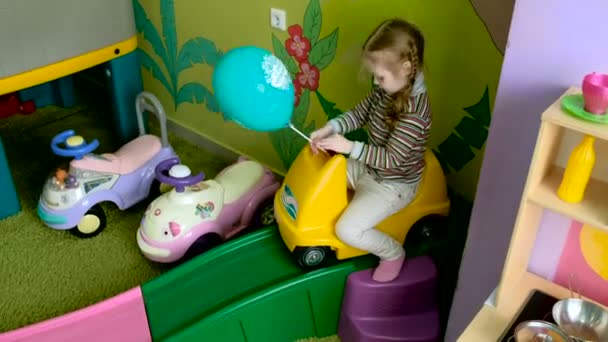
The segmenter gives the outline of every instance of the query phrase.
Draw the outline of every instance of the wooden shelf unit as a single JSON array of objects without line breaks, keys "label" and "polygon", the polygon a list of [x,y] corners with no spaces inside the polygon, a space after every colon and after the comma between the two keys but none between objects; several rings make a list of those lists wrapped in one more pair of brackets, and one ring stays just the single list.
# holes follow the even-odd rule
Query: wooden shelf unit
[{"label": "wooden shelf unit", "polygon": [[564,173],[564,169],[560,167],[553,167],[537,187],[529,193],[528,200],[538,205],[564,215],[598,228],[608,231],[608,207],[607,203],[608,189],[608,184],[601,181],[592,179],[586,189],[585,196],[581,202],[576,204],[572,204],[564,202],[557,196],[556,191],[560,184]]},{"label": "wooden shelf unit", "polygon": [[608,141],[608,125],[590,123],[571,116],[562,109],[561,102],[564,96],[581,93],[581,88],[571,87],[542,114],[541,124],[513,232],[501,278],[497,288],[495,306],[485,304],[457,341],[463,342],[496,341],[511,324],[533,290],[539,290],[558,298],[567,298],[570,294],[570,290],[532,273],[527,270],[544,209],[552,210],[576,220],[608,231],[608,184],[598,179],[592,179],[587,187],[584,198],[580,203],[572,204],[562,201],[556,194],[565,169],[555,164],[564,134],[569,130],[582,134],[592,135],[598,139]]}]

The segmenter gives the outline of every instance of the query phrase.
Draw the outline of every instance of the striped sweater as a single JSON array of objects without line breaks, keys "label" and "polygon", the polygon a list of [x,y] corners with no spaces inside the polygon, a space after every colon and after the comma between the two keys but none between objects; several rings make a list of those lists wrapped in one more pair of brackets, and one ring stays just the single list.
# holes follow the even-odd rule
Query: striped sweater
[{"label": "striped sweater", "polygon": [[392,132],[384,119],[386,109],[393,101],[390,95],[377,86],[357,105],[352,109],[329,121],[335,133],[344,134],[362,127],[367,124],[369,143],[355,142],[349,157],[365,163],[372,173],[383,179],[397,180],[409,183],[419,182],[425,166],[424,155],[431,128],[431,114],[427,92],[423,85],[418,84],[413,90],[407,111],[400,115]]}]

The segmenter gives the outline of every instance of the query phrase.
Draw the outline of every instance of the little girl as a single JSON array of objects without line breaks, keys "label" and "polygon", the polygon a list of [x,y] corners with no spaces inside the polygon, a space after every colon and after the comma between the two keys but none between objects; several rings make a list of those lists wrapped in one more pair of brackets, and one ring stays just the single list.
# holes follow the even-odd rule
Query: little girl
[{"label": "little girl", "polygon": [[[352,200],[339,219],[336,226],[336,235],[345,243],[378,256],[381,261],[373,273],[373,279],[380,282],[390,281],[398,277],[405,259],[405,252],[401,244],[388,235],[374,228],[381,221],[405,207],[414,199],[425,164],[424,154],[431,127],[431,116],[428,97],[422,71],[424,47],[424,39],[420,31],[413,25],[401,19],[392,19],[381,23],[366,40],[363,47],[363,63],[372,74],[376,87],[354,108],[329,121],[325,126],[311,133],[311,147],[316,153],[318,148],[348,155],[347,175],[349,188],[356,190]],[[369,144],[346,139],[343,135],[367,124]]]}]

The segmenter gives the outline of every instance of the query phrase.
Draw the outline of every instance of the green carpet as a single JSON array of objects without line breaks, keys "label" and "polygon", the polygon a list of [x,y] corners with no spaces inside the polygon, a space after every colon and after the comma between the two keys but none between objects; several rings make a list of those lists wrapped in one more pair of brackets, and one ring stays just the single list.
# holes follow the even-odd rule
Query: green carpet
[{"label": "green carpet", "polygon": [[[100,146],[95,152],[99,153],[115,151],[119,146],[113,143],[110,108],[104,103],[94,99],[79,98],[79,104],[67,109],[51,106],[43,108],[28,116],[17,115],[0,121],[0,136],[3,140],[23,210],[18,214],[0,221],[0,243],[2,254],[0,261],[0,333],[63,314],[98,302],[141,284],[161,274],[168,267],[151,262],[141,255],[136,243],[135,232],[145,209],[141,204],[122,212],[112,204],[103,206],[107,216],[107,226],[104,232],[92,239],[78,239],[68,232],[54,230],[47,227],[37,217],[35,209],[45,179],[55,167],[69,159],[55,156],[50,149],[50,141],[55,134],[67,129],[73,129],[88,140],[96,138],[100,141]],[[204,171],[207,177],[212,177],[225,166],[226,162],[171,134],[168,139],[180,157],[194,171]],[[154,124],[156,118],[152,115],[150,122]]]}]

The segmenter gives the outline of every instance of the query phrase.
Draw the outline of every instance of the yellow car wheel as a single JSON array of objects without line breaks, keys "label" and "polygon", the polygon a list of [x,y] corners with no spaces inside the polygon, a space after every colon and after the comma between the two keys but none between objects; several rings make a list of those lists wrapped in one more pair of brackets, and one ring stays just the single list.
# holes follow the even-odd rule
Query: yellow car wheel
[{"label": "yellow car wheel", "polygon": [[299,265],[306,269],[313,269],[318,267],[322,265],[327,258],[329,252],[329,248],[325,247],[317,246],[312,247],[296,247],[293,253],[296,257]]},{"label": "yellow car wheel", "polygon": [[102,232],[106,225],[106,217],[105,213],[100,205],[96,204],[87,211],[83,216],[80,221],[78,225],[70,230],[71,233],[76,236],[82,238],[90,238],[95,236]]},{"label": "yellow car wheel", "polygon": [[436,215],[429,215],[421,219],[412,226],[406,237],[404,245],[406,244],[412,246],[419,246],[424,244],[428,244],[434,241],[441,239],[447,232],[447,217]]}]

